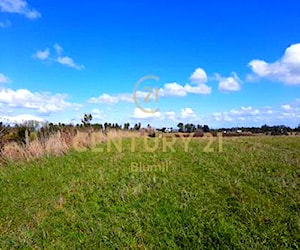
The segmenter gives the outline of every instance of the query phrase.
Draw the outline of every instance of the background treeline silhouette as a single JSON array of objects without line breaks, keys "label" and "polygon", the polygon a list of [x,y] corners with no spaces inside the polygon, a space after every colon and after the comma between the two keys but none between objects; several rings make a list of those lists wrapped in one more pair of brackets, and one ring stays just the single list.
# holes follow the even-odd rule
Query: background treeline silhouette
[{"label": "background treeline silhouette", "polygon": [[205,133],[212,133],[214,134],[222,132],[224,136],[249,136],[257,134],[272,135],[287,135],[291,134],[296,135],[300,135],[300,123],[297,127],[293,128],[283,125],[270,126],[266,125],[259,127],[237,127],[212,129],[207,125],[194,124],[190,123],[185,124],[181,122],[177,124],[177,127],[164,127],[154,130],[149,123],[144,129],[141,123],[130,124],[129,122],[122,124],[104,122],[106,123],[92,123],[93,118],[91,114],[85,114],[80,123],[76,124],[52,123],[45,123],[34,121],[27,121],[22,124],[17,124],[13,125],[0,122],[0,150],[6,142],[16,142],[19,144],[26,144],[36,139],[45,140],[53,134],[58,133],[58,132],[66,137],[71,137],[76,135],[79,131],[98,132],[106,133],[111,130],[120,131],[147,131],[151,137],[155,137],[155,132],[170,133],[196,133],[201,136]]}]

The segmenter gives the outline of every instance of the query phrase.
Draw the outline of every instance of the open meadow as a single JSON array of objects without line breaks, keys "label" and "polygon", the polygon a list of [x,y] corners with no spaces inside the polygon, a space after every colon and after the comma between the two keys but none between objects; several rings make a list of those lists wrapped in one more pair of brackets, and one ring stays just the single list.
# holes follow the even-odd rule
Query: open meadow
[{"label": "open meadow", "polygon": [[[300,137],[279,137],[247,137],[215,139],[208,148],[208,138],[193,138],[188,144],[180,137],[172,148],[163,148],[163,139],[159,139],[159,148],[152,152],[147,148],[144,139],[134,139],[135,148],[132,139],[122,139],[122,148],[116,144],[102,143],[95,149],[71,151],[62,156],[48,156],[27,161],[3,161],[0,170],[0,249],[23,248],[39,249],[43,248],[70,249],[167,249],[300,249]],[[147,142],[153,143],[158,138],[148,138]]]}]

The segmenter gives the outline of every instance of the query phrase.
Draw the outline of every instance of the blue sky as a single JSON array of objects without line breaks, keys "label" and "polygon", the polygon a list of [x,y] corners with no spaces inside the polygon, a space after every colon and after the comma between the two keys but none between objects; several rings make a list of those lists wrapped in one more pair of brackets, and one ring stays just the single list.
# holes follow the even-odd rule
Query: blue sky
[{"label": "blue sky", "polygon": [[[92,113],[96,122],[140,122],[144,125],[151,124],[157,127],[164,126],[176,126],[178,122],[208,124],[213,127],[232,126],[260,126],[266,123],[271,125],[282,124],[297,126],[300,122],[300,2],[295,0],[287,1],[231,1],[160,1],[156,0],[148,1],[92,1],[85,3],[78,1],[50,1],[0,0],[0,119],[7,121],[16,121],[34,119],[56,122],[79,122],[84,113]],[[145,76],[159,77],[158,81],[150,77],[137,87],[137,100],[133,101],[133,93],[136,83]],[[152,92],[144,87],[152,88]]]}]

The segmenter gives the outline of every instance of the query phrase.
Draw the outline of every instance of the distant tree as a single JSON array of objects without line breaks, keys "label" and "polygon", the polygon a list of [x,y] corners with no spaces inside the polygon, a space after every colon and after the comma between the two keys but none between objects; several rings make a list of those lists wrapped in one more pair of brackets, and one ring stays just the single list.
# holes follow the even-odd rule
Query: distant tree
[{"label": "distant tree", "polygon": [[124,123],[124,127],[123,125],[124,130],[129,130],[130,124],[131,123]]},{"label": "distant tree", "polygon": [[185,131],[185,132],[190,133],[191,132],[191,128],[190,124],[186,124],[184,125]]},{"label": "distant tree", "polygon": [[103,129],[103,125],[98,123],[94,124],[92,126],[94,129],[102,131]]},{"label": "distant tree", "polygon": [[137,123],[135,124],[133,129],[138,131],[138,129],[139,131],[141,127],[141,123]]},{"label": "distant tree", "polygon": [[197,129],[203,129],[202,125],[198,124],[197,127]]},{"label": "distant tree", "polygon": [[181,122],[177,124],[177,126],[179,130],[179,132],[183,132],[184,130],[184,124]]},{"label": "distant tree", "polygon": [[203,125],[203,132],[206,133],[210,132],[210,129],[208,125]]},{"label": "distant tree", "polygon": [[1,122],[0,123],[0,139],[1,137],[1,136],[5,134],[6,130],[7,130],[5,125]]},{"label": "distant tree", "polygon": [[191,132],[195,132],[196,130],[196,126],[194,124],[190,124],[191,128]]},{"label": "distant tree", "polygon": [[185,124],[184,127],[186,131],[186,132],[191,133],[195,132],[196,128],[196,126],[195,125],[191,123],[192,124],[187,123],[189,124]]},{"label": "distant tree", "polygon": [[87,127],[91,125],[92,118],[93,118],[91,114],[85,114],[82,120],[81,121],[85,127]]},{"label": "distant tree", "polygon": [[104,124],[104,129],[107,130],[108,128],[108,123],[106,121]]}]

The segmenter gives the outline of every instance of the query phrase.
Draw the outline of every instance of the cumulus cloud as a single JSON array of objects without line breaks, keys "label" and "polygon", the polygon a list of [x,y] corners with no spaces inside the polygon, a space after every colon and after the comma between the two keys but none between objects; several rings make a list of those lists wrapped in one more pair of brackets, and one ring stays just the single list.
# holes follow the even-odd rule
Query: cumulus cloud
[{"label": "cumulus cloud", "polygon": [[111,104],[115,104],[119,101],[117,97],[109,95],[104,93],[105,94],[103,94],[98,97],[93,97],[89,99],[89,103],[102,103]]},{"label": "cumulus cloud", "polygon": [[75,62],[74,59],[68,56],[61,56],[62,52],[63,54],[63,48],[57,43],[53,46],[56,53],[56,56],[54,57],[50,57],[50,52],[49,48],[47,48],[44,50],[39,50],[32,56],[35,58],[40,60],[45,61],[55,62],[65,66],[73,68],[77,70],[79,70],[84,69],[84,65],[80,65]]},{"label": "cumulus cloud", "polygon": [[[171,83],[166,83],[162,88],[158,89],[159,96],[164,97],[183,97],[190,93],[197,94],[206,95],[211,93],[211,88],[205,84],[207,80],[206,74],[204,70],[199,68],[190,76],[191,84],[181,85],[175,82]],[[121,94],[111,95],[104,93],[97,97],[93,97],[88,100],[89,103],[100,103],[115,104],[121,102],[126,102],[133,103],[134,101],[134,94],[124,93]],[[138,100],[140,98],[144,98],[144,101],[147,101],[155,99],[157,102],[157,98],[156,94],[155,89],[150,89],[150,92],[142,91],[136,91],[135,96]]]},{"label": "cumulus cloud", "polygon": [[[88,100],[89,103],[101,103],[112,104],[116,104],[120,102],[124,102],[133,103],[134,101],[134,97],[133,93],[125,93],[113,95],[111,95],[104,93],[97,97],[93,97]],[[148,98],[149,92],[137,91],[135,97],[138,98]],[[153,93],[150,97],[150,99],[153,98]]]},{"label": "cumulus cloud", "polygon": [[190,108],[185,108],[181,110],[181,117],[184,118],[195,118],[196,116],[196,115],[192,109]]},{"label": "cumulus cloud", "polygon": [[205,71],[201,68],[197,68],[190,77],[191,84],[186,84],[185,87],[188,93],[193,93],[206,95],[211,93],[211,87],[210,87],[206,85],[207,81],[207,75]]},{"label": "cumulus cloud", "polygon": [[210,87],[205,84],[201,84],[198,86],[192,86],[188,84],[186,84],[185,87],[184,87],[187,92],[188,93],[192,93],[196,94],[207,95],[211,93],[211,87]]},{"label": "cumulus cloud", "polygon": [[167,111],[169,112],[165,112],[165,118],[168,119],[172,120],[176,120],[176,113],[172,111]]},{"label": "cumulus cloud", "polygon": [[56,43],[57,44],[53,44],[55,45],[53,46],[55,50],[58,55],[61,55],[63,51],[63,49],[60,45]]},{"label": "cumulus cloud", "polygon": [[72,58],[67,56],[62,57],[58,56],[60,57],[57,57],[57,62],[60,64],[73,68],[79,70],[83,69],[84,67],[85,66],[76,64]]},{"label": "cumulus cloud", "polygon": [[293,109],[292,108],[291,105],[287,104],[281,106],[283,110],[284,109],[285,111],[289,111]]},{"label": "cumulus cloud", "polygon": [[261,116],[259,115],[264,115],[268,114],[269,115],[272,113],[270,109],[264,109],[260,110],[251,106],[247,106],[245,107],[243,106],[238,109],[233,109],[228,112],[216,112],[212,114],[213,117],[215,121],[224,121],[228,122],[240,120],[240,121],[251,120],[256,120]]},{"label": "cumulus cloud", "polygon": [[190,82],[189,84],[181,85],[175,82],[165,84],[160,90],[160,95],[163,96],[168,96],[183,97],[187,95],[189,93],[197,94],[206,95],[211,93],[211,87],[207,86],[206,84],[207,80],[207,76],[204,70],[200,68],[197,68],[190,77]]},{"label": "cumulus cloud", "polygon": [[[145,112],[139,108],[135,108],[134,110],[134,114],[133,114],[132,118],[138,119],[142,119],[157,118],[161,117],[161,113],[159,112]],[[151,111],[149,108],[148,111]]]},{"label": "cumulus cloud", "polygon": [[40,60],[44,60],[48,59],[50,54],[50,50],[48,48],[43,51],[37,51],[34,55],[34,57]]},{"label": "cumulus cloud", "polygon": [[9,83],[10,81],[10,79],[6,76],[4,74],[0,73],[0,84],[3,83]]},{"label": "cumulus cloud", "polygon": [[78,106],[78,105],[70,103],[66,101],[67,95],[58,94],[52,95],[48,93],[34,93],[26,89],[22,89],[14,90],[6,88],[2,88],[4,89],[0,89],[0,103],[7,105],[10,107],[28,109],[38,111],[36,112],[47,114],[64,110],[65,108]]},{"label": "cumulus cloud", "polygon": [[27,2],[24,0],[0,0],[0,8],[1,12],[14,13],[21,14],[25,16],[30,19],[33,19],[41,17],[41,14],[37,11],[29,6]]},{"label": "cumulus cloud", "polygon": [[185,88],[181,85],[175,82],[173,83],[169,83],[165,84],[163,88],[160,89],[160,95],[163,96],[180,96],[182,97],[187,95],[187,92]]},{"label": "cumulus cloud", "polygon": [[216,78],[219,82],[219,90],[223,92],[227,92],[238,91],[241,89],[240,82],[241,82],[239,78],[235,72],[234,73],[233,71],[232,76],[228,77],[223,77],[218,74],[216,74]]},{"label": "cumulus cloud", "polygon": [[92,110],[91,113],[93,117],[93,119],[99,119],[100,120],[104,118],[103,113],[103,112],[98,109],[97,110],[96,108]]},{"label": "cumulus cloud", "polygon": [[248,80],[252,80],[256,78],[263,78],[275,81],[279,81],[284,83],[288,85],[300,85],[300,43],[292,45],[286,49],[284,55],[278,60],[272,63],[269,63],[263,60],[252,60],[249,64],[253,74],[248,76]]},{"label": "cumulus cloud", "polygon": [[231,114],[236,115],[256,115],[260,113],[261,112],[257,109],[255,109],[251,106],[244,107],[243,105],[240,109],[236,110],[237,109],[232,109],[230,112]]},{"label": "cumulus cloud", "polygon": [[282,116],[282,117],[291,118],[300,118],[300,106],[298,100],[296,100],[296,102],[289,104],[287,104],[281,105],[282,111],[283,109]]},{"label": "cumulus cloud", "polygon": [[190,81],[195,84],[199,85],[201,84],[205,84],[207,81],[207,75],[205,71],[201,68],[197,68],[190,77]]},{"label": "cumulus cloud", "polygon": [[9,116],[4,116],[0,117],[0,121],[7,123],[12,123],[21,124],[28,121],[32,121],[45,122],[45,120],[37,116],[29,114],[25,114],[21,115]]},{"label": "cumulus cloud", "polygon": [[175,82],[173,83],[169,83],[165,84],[163,88],[160,89],[160,96],[167,97],[173,96],[176,97],[182,97],[187,96],[188,93],[199,94],[205,95],[211,93],[211,88],[204,84],[200,84],[199,86],[192,86],[189,84],[187,84],[183,86]]},{"label": "cumulus cloud", "polygon": [[212,124],[216,122],[220,124],[229,123],[229,126],[238,125],[245,126],[245,124],[256,124],[260,126],[264,124],[274,125],[292,123],[298,123],[300,116],[300,108],[294,102],[294,105],[290,104],[286,104],[281,106],[282,110],[278,109],[274,109],[271,107],[267,107],[255,108],[251,106],[243,106],[237,109],[233,109],[229,111],[221,112],[216,112],[212,114],[208,117],[208,121]]},{"label": "cumulus cloud", "polygon": [[[145,112],[139,108],[135,108],[134,113],[131,117],[137,119],[152,119],[167,120],[175,122],[181,121],[186,122],[191,119],[197,118],[197,116],[191,108],[185,108],[181,109],[181,111],[177,113],[173,111],[162,112],[162,113],[158,111],[153,113],[151,112]],[[145,109],[150,111],[152,111],[149,109]]]}]

